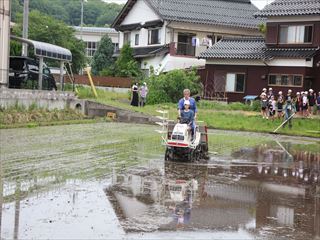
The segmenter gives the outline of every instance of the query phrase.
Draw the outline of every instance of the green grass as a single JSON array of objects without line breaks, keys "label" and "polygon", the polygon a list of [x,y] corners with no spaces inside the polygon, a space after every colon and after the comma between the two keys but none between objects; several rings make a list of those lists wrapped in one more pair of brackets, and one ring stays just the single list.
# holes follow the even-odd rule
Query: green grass
[{"label": "green grass", "polygon": [[[207,123],[209,127],[218,129],[237,130],[242,131],[265,132],[271,132],[277,128],[282,122],[282,120],[276,120],[272,121],[270,120],[262,119],[260,115],[248,115],[244,112],[240,112],[236,113],[232,112],[230,113],[222,112],[206,111],[205,115],[200,115],[199,119]],[[290,130],[287,125],[283,128],[279,129],[278,133],[291,135],[304,136],[320,137],[320,124],[319,119],[308,119],[297,118],[293,119],[293,126]]]},{"label": "green grass", "polygon": [[[261,132],[270,133],[281,124],[280,120],[271,121],[271,120],[262,119],[257,109],[259,109],[259,103],[255,101],[252,107],[241,103],[223,104],[215,102],[205,101],[201,101],[198,105],[199,111],[198,116],[198,120],[203,121],[211,128],[220,129],[244,131]],[[177,104],[172,103],[153,105],[147,105],[143,108],[135,107],[130,106],[129,98],[129,94],[117,93],[98,89],[98,98],[95,100],[90,88],[83,88],[79,88],[79,97],[93,99],[98,102],[121,108],[152,115],[159,115],[155,110],[162,109],[168,110],[170,119],[176,119],[177,115]],[[312,119],[293,118],[293,128],[289,130],[288,125],[284,128],[279,129],[278,133],[283,134],[301,136],[320,137],[320,117]]]},{"label": "green grass", "polygon": [[83,123],[92,123],[102,121],[106,121],[109,119],[101,118],[93,119],[89,119],[85,116],[77,111],[70,109],[57,110],[57,109],[52,110],[48,110],[43,108],[37,108],[36,105],[32,105],[28,108],[18,105],[12,107],[7,109],[0,109],[0,129],[15,128],[19,128],[24,127],[31,128],[40,126],[59,125],[63,125]]},{"label": "green grass", "polygon": [[23,123],[5,124],[1,124],[0,122],[0,129],[4,129],[21,128],[33,128],[43,126],[52,126],[63,125],[82,124],[89,124],[102,122],[106,122],[110,121],[109,119],[105,118],[97,118],[93,119],[88,119],[68,120],[53,121],[45,122],[27,122]]}]

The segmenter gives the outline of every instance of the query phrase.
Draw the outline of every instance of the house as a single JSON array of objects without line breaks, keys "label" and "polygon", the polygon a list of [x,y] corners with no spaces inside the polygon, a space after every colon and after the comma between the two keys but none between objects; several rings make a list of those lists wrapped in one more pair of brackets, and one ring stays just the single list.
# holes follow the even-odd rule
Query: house
[{"label": "house", "polygon": [[276,0],[260,11],[254,14],[257,17],[267,17],[266,24],[267,29],[265,38],[261,37],[224,38],[212,47],[199,55],[201,59],[206,59],[206,65],[204,73],[202,75],[202,82],[204,86],[204,97],[212,99],[226,99],[231,102],[236,101],[242,101],[246,95],[260,95],[261,89],[271,87],[276,91],[280,90],[285,92],[290,88],[294,93],[312,88],[317,91],[320,90],[320,0]]},{"label": "house", "polygon": [[107,34],[111,39],[113,44],[114,44],[115,50],[118,49],[118,45],[119,41],[118,37],[119,37],[118,33],[115,29],[111,28],[99,27],[86,27],[74,26],[76,38],[81,39],[85,42],[86,46],[86,56],[90,58],[92,58],[94,54],[98,47],[98,45],[102,37]]},{"label": "house", "polygon": [[119,48],[128,42],[134,51],[134,56],[139,62],[144,70],[148,73],[151,66],[153,66],[156,73],[165,72],[175,69],[182,69],[189,68],[193,66],[205,66],[205,59],[198,59],[198,56],[210,46],[226,36],[253,36],[262,35],[257,28],[262,19],[253,18],[253,14],[258,10],[249,0],[181,0],[128,0],[126,4],[115,20],[112,25],[119,33]]}]

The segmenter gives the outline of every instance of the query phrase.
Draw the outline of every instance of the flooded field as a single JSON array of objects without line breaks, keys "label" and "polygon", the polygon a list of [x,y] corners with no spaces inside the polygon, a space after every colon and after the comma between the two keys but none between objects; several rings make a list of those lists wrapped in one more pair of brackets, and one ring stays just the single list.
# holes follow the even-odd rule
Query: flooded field
[{"label": "flooded field", "polygon": [[217,131],[210,131],[209,136],[210,161],[195,163],[173,163],[164,161],[164,148],[160,143],[160,137],[155,132],[156,126],[109,123],[46,127],[30,129],[20,129],[0,130],[0,176],[0,239],[94,239],[218,239],[320,239],[320,142],[314,139],[276,136],[237,132]]}]

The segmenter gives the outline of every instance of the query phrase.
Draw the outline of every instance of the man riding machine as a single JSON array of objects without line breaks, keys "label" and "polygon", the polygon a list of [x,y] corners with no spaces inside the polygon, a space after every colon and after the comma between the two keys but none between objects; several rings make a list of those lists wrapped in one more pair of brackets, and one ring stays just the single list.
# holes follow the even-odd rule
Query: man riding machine
[{"label": "man riding machine", "polygon": [[[208,147],[207,134],[207,130],[206,126],[196,127],[195,120],[196,114],[196,104],[194,99],[189,97],[190,93],[188,89],[184,91],[185,97],[180,100],[178,105],[179,109],[178,114],[179,112],[179,122],[174,125],[173,123],[168,125],[168,133],[166,143],[167,148],[165,158],[167,160],[195,161],[197,160],[207,158]],[[195,112],[191,109],[195,109]]]}]

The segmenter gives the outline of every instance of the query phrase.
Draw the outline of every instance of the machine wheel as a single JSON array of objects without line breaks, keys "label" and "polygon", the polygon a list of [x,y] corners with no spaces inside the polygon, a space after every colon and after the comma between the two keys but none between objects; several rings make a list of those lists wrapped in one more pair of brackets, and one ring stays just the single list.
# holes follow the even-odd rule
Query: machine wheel
[{"label": "machine wheel", "polygon": [[172,160],[172,156],[173,154],[171,149],[166,148],[165,157],[165,161],[171,161]]}]

